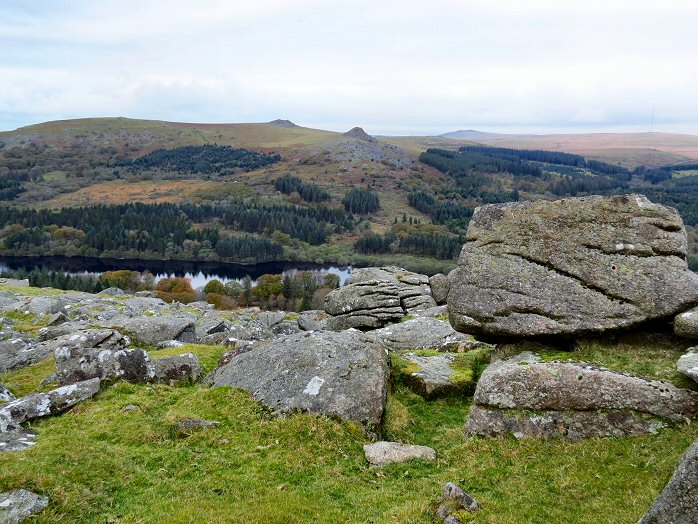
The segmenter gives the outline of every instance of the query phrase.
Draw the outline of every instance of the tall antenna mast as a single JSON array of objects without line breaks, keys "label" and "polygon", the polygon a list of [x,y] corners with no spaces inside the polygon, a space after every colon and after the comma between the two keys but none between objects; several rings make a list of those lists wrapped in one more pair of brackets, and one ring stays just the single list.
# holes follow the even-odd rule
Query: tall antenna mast
[{"label": "tall antenna mast", "polygon": [[653,106],[651,116],[651,121],[650,132],[653,132],[653,125],[655,109]]}]

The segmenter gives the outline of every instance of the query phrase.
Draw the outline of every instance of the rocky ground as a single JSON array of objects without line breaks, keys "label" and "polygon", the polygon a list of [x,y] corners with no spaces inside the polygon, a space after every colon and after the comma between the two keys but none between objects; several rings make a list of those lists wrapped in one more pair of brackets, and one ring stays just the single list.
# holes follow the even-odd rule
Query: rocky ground
[{"label": "rocky ground", "polygon": [[[394,267],[357,269],[345,286],[327,295],[324,310],[290,314],[252,309],[222,312],[204,303],[168,304],[145,293],[133,296],[112,288],[96,295],[29,288],[21,281],[0,282],[0,522],[14,522],[32,513],[41,522],[247,521],[252,522],[596,522],[601,513],[611,522],[648,522],[694,522],[698,473],[693,445],[672,475],[677,461],[698,435],[692,422],[698,413],[698,388],[692,339],[698,336],[698,288],[685,263],[685,234],[679,217],[662,207],[632,196],[524,206],[490,206],[476,214],[458,269],[448,276],[427,277]],[[585,219],[572,238],[554,223],[569,224],[569,208]],[[507,221],[532,224],[527,237]],[[622,272],[621,284],[603,272]]]}]

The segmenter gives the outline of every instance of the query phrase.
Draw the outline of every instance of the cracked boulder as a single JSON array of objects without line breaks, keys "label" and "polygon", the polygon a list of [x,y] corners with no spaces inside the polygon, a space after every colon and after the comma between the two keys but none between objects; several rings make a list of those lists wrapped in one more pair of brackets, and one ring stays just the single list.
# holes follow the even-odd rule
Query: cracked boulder
[{"label": "cracked boulder", "polygon": [[517,437],[561,437],[571,439],[614,436],[633,436],[653,434],[670,424],[691,421],[698,412],[698,393],[659,381],[650,381],[637,377],[618,373],[586,363],[539,362],[537,357],[530,353],[523,353],[510,359],[491,364],[483,373],[477,385],[471,410],[466,425],[466,433],[489,436],[511,434]]},{"label": "cracked boulder", "polygon": [[687,243],[685,228],[677,210],[650,202],[642,195],[621,195],[606,197],[597,196],[556,200],[487,205],[478,209],[469,224],[466,243],[461,253],[458,268],[449,275],[451,285],[448,302],[450,320],[457,331],[496,336],[570,335],[601,332],[634,326],[653,319],[667,318],[698,304],[698,275],[688,270],[686,259]]},{"label": "cracked boulder", "polygon": [[695,524],[696,520],[698,503],[698,440],[696,440],[680,460],[670,480],[662,492],[655,500],[651,507],[638,524]]},{"label": "cracked boulder", "polygon": [[365,330],[375,329],[400,321],[406,313],[435,307],[436,303],[431,295],[431,289],[429,285],[429,277],[411,272],[395,267],[382,267],[380,268],[362,268],[354,271],[344,286],[334,290],[326,296],[324,306],[325,312],[332,316],[327,323],[327,329],[337,331],[353,328]]},{"label": "cracked boulder", "polygon": [[347,330],[340,332],[306,332],[280,337],[260,347],[233,355],[227,364],[217,370],[212,379],[213,387],[231,386],[248,390],[253,397],[272,410],[279,413],[310,412],[360,423],[372,428],[379,426],[382,420],[387,393],[389,372],[387,352],[358,330]]},{"label": "cracked boulder", "polygon": [[32,393],[4,405],[0,406],[0,433],[20,429],[20,424],[42,417],[61,413],[75,405],[94,396],[99,392],[100,380],[97,378],[61,387],[45,393]]}]

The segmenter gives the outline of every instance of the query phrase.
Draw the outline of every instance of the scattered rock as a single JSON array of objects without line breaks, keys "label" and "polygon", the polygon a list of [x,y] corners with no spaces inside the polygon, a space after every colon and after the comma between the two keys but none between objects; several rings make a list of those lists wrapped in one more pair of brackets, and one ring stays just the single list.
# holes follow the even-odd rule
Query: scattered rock
[{"label": "scattered rock", "polygon": [[5,385],[1,384],[0,385],[0,403],[5,402],[9,402],[15,400],[14,396]]},{"label": "scattered rock", "polygon": [[595,333],[634,326],[649,320],[669,317],[698,303],[698,275],[688,270],[686,259],[687,242],[685,229],[677,211],[651,202],[642,195],[621,195],[606,197],[596,196],[556,200],[487,205],[478,209],[469,224],[466,243],[460,256],[458,268],[449,275],[451,286],[448,302],[451,321],[457,331],[498,336],[532,336]]},{"label": "scattered rock", "polygon": [[[0,453],[16,451],[22,451],[35,445],[36,432],[23,429],[17,429],[4,432],[0,432]],[[0,512],[0,518],[3,516]]]},{"label": "scattered rock", "polygon": [[58,388],[47,393],[33,393],[20,398],[0,407],[0,432],[19,429],[22,423],[46,416],[61,413],[80,402],[92,397],[99,392],[100,379],[91,379],[86,381]]},{"label": "scattered rock", "polygon": [[444,524],[449,523],[458,523],[459,521],[454,514],[461,511],[472,513],[479,509],[477,502],[467,493],[459,487],[453,483],[449,482],[444,485],[442,489],[442,495],[440,504],[437,510],[437,517],[444,520]]},{"label": "scattered rock", "polygon": [[387,355],[384,349],[356,329],[340,332],[307,332],[281,337],[251,351],[241,353],[232,358],[226,365],[216,371],[213,378],[213,387],[230,386],[246,389],[258,400],[275,412],[285,413],[307,411],[366,424],[372,427],[379,426],[382,419],[387,392],[388,368]]},{"label": "scattered rock", "polygon": [[367,461],[373,465],[383,467],[395,462],[403,462],[415,459],[431,461],[436,460],[436,453],[434,449],[426,446],[413,445],[384,441],[374,442],[363,447]]},{"label": "scattered rock", "polygon": [[632,436],[655,433],[669,422],[691,421],[698,411],[698,393],[659,381],[650,381],[634,376],[621,374],[585,363],[537,362],[535,355],[523,353],[516,357],[491,364],[482,374],[476,388],[473,405],[467,419],[466,430],[469,434],[488,435],[512,434],[518,438],[559,436],[570,439],[611,436]]},{"label": "scattered rock", "polygon": [[274,336],[273,332],[257,320],[246,318],[241,318],[238,322],[232,325],[227,332],[228,338],[234,341],[240,340],[245,341],[254,341],[267,340],[273,338]]},{"label": "scattered rock", "polygon": [[0,278],[0,285],[4,286],[13,287],[21,287],[19,288],[29,287],[29,279],[22,279]]},{"label": "scattered rock", "polygon": [[204,316],[196,326],[196,335],[198,340],[203,340],[207,335],[211,335],[219,333],[224,333],[226,330],[226,324],[224,320],[216,315],[214,316]]},{"label": "scattered rock", "polygon": [[137,411],[139,410],[139,407],[135,405],[127,405],[122,408],[122,411],[128,412]]},{"label": "scattered rock", "polygon": [[412,365],[401,374],[403,381],[419,394],[427,398],[446,396],[459,390],[460,388],[453,379],[457,372],[452,366],[457,355],[451,353],[447,353],[431,356],[419,356],[413,353],[404,353],[399,356]]},{"label": "scattered rock", "polygon": [[447,276],[440,273],[429,278],[429,282],[431,290],[431,294],[436,304],[441,305],[446,304],[450,288],[450,284]]},{"label": "scattered rock", "polygon": [[0,493],[0,522],[10,524],[16,524],[26,519],[32,515],[40,512],[48,506],[49,499],[38,495],[30,491],[23,489],[17,489],[9,492]]},{"label": "scattered rock", "polygon": [[696,440],[680,460],[670,480],[660,495],[656,498],[651,507],[638,524],[695,524],[697,520],[698,496],[698,440]]},{"label": "scattered rock", "polygon": [[175,356],[162,357],[153,360],[156,381],[170,384],[188,381],[195,382],[199,379],[201,372],[200,364],[197,357],[191,353],[186,353]]},{"label": "scattered rock", "polygon": [[697,382],[698,382],[698,351],[698,347],[689,348],[689,353],[681,356],[677,363],[677,369],[680,373]]},{"label": "scattered rock", "polygon": [[152,380],[155,376],[155,370],[146,352],[140,349],[106,349],[59,347],[54,354],[55,358],[57,382],[61,385],[71,384],[93,378],[98,378],[104,380],[119,378],[131,382],[144,382]]},{"label": "scattered rock", "polygon": [[26,340],[16,337],[8,340],[0,341],[0,373],[2,373],[34,364],[46,358],[50,353],[51,349],[34,348]]},{"label": "scattered rock", "polygon": [[25,308],[27,312],[37,315],[50,315],[64,311],[65,304],[64,301],[59,298],[47,297],[30,297]]},{"label": "scattered rock", "polygon": [[299,328],[304,331],[321,331],[327,329],[327,323],[330,316],[324,310],[308,310],[300,313],[300,315],[297,321]]}]

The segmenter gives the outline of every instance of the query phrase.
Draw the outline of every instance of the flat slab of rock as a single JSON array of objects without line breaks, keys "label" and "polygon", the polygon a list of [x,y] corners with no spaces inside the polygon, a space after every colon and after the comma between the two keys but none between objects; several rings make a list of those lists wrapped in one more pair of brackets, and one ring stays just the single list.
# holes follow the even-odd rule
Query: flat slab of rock
[{"label": "flat slab of rock", "polygon": [[[112,320],[111,324],[116,327],[120,327],[126,330],[139,340],[146,344],[153,345],[158,345],[173,340],[185,343],[196,343],[195,321],[189,317],[174,316],[144,316],[132,318],[121,318]],[[137,299],[140,300],[153,300],[151,299]]]},{"label": "flat slab of rock", "polygon": [[612,436],[653,434],[670,422],[690,421],[698,412],[698,393],[659,381],[649,381],[638,377],[621,374],[585,363],[536,362],[532,354],[522,354],[510,359],[491,364],[482,374],[476,388],[473,405],[466,424],[466,431],[470,434],[489,435],[512,434],[518,437],[560,436],[572,439],[596,436]]},{"label": "flat slab of rock", "polygon": [[0,493],[0,522],[10,524],[16,524],[26,519],[32,515],[40,512],[48,506],[49,498],[40,496],[33,492],[23,489],[18,489],[8,492]]},{"label": "flat slab of rock", "polygon": [[75,405],[94,396],[99,392],[100,380],[96,378],[74,384],[61,387],[45,393],[33,393],[6,404],[0,406],[0,432],[20,429],[20,424],[42,417],[61,413]]},{"label": "flat slab of rock", "polygon": [[483,345],[471,336],[456,332],[448,322],[428,317],[418,317],[413,319],[387,326],[383,328],[371,331],[369,335],[376,338],[390,350],[396,351],[424,349],[435,349],[441,351],[461,351]]},{"label": "flat slab of rock", "polygon": [[288,413],[305,411],[365,424],[370,427],[378,427],[382,420],[387,393],[389,372],[387,352],[358,330],[348,330],[341,332],[307,332],[281,337],[262,346],[233,356],[226,365],[218,369],[213,376],[213,387],[230,386],[246,389],[255,398],[275,412]]},{"label": "flat slab of rock", "polygon": [[416,459],[421,460],[432,461],[436,459],[436,453],[434,449],[426,446],[414,445],[385,441],[380,441],[373,443],[364,445],[363,448],[367,461],[373,465],[383,467],[396,462],[403,462]]},{"label": "flat slab of rock", "polygon": [[696,524],[698,516],[698,439],[690,447],[679,462],[670,480],[662,492],[655,500],[649,511],[645,514],[638,524]]},{"label": "flat slab of rock", "polygon": [[449,275],[451,286],[448,303],[451,322],[458,331],[497,336],[532,336],[593,333],[635,326],[649,320],[669,317],[698,304],[698,275],[688,270],[686,259],[687,242],[685,228],[677,211],[651,202],[640,194],[606,197],[598,196],[557,200],[488,205],[478,209],[469,224],[466,243],[461,253],[458,268]]},{"label": "flat slab of rock", "polygon": [[697,382],[698,382],[698,353],[695,352],[698,348],[690,348],[689,353],[681,356],[677,363],[677,368],[678,372]]}]

